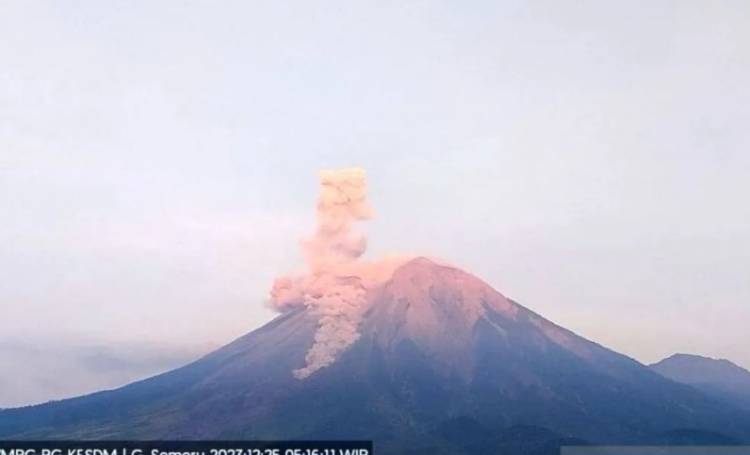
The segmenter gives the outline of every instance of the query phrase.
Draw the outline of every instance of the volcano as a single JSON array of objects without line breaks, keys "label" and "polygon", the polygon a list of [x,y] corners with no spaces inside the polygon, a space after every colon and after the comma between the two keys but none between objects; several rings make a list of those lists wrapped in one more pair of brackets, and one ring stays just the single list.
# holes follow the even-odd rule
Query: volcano
[{"label": "volcano", "polygon": [[411,454],[530,453],[556,453],[561,444],[730,444],[750,441],[750,413],[689,386],[671,381],[634,360],[574,334],[509,299],[469,273],[419,257],[403,263],[380,285],[366,290],[367,310],[357,321],[357,337],[329,364],[302,379],[293,373],[303,367],[321,323],[321,315],[306,306],[295,307],[260,328],[182,368],[114,390],[46,404],[0,412],[0,439],[293,439],[373,439],[377,454]]}]

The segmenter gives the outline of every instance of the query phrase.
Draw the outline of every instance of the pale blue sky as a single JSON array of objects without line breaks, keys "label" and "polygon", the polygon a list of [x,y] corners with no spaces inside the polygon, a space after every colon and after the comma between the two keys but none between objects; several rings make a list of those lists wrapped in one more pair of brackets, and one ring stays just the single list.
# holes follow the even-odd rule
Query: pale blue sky
[{"label": "pale blue sky", "polygon": [[[259,326],[274,315],[262,304],[274,277],[300,264],[297,240],[312,230],[318,169],[354,165],[367,169],[376,219],[368,224],[372,256],[395,250],[435,256],[476,273],[506,295],[578,333],[648,363],[677,351],[728,358],[750,368],[750,203],[750,3],[743,1],[442,2],[436,1],[278,2],[107,2],[89,1],[37,2],[20,0],[0,2],[0,349],[0,365],[22,375],[0,386],[0,408],[116,385],[174,365]],[[122,360],[118,375],[105,375],[89,361],[92,353]],[[49,383],[47,358],[72,359],[57,368],[59,380]],[[40,354],[20,359],[23,348]]]}]

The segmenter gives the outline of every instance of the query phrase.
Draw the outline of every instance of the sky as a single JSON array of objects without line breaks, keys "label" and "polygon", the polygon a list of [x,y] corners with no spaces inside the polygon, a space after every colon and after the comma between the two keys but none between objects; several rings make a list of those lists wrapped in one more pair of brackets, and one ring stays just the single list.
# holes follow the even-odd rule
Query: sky
[{"label": "sky", "polygon": [[273,319],[267,296],[274,278],[302,266],[298,240],[313,232],[319,169],[356,166],[366,169],[375,218],[366,224],[370,257],[397,252],[435,257],[472,272],[510,298],[581,335],[649,364],[677,351],[726,358],[750,368],[750,203],[750,3],[743,1],[361,1],[357,2],[277,1],[50,2],[0,1],[0,367],[14,373],[0,378],[0,407],[25,405],[120,385],[185,363]]}]

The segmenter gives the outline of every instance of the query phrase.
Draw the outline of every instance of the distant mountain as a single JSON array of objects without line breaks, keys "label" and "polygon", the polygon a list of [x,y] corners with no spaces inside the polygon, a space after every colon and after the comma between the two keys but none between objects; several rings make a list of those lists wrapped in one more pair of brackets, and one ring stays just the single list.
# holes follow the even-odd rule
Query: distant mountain
[{"label": "distant mountain", "polygon": [[358,338],[329,365],[300,380],[292,372],[304,366],[322,319],[304,306],[284,314],[259,329],[185,367],[119,389],[43,405],[0,412],[0,438],[175,439],[372,439],[378,454],[559,454],[559,445],[579,444],[737,443],[750,441],[750,413],[682,384],[666,379],[638,362],[578,336],[510,300],[467,272],[419,258],[402,265],[380,286],[366,290],[370,307],[357,323]]},{"label": "distant mountain", "polygon": [[688,384],[714,396],[721,398],[750,409],[750,372],[726,359],[717,359],[687,354],[675,354],[657,363],[650,365],[650,368],[665,377],[677,382]]}]

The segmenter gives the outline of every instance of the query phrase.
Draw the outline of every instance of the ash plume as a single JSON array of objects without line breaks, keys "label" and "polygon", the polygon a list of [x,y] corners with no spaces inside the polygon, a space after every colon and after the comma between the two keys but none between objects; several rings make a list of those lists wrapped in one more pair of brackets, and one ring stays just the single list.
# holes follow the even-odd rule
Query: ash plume
[{"label": "ash plume", "polygon": [[315,236],[303,243],[310,271],[324,271],[336,266],[356,260],[365,252],[367,244],[366,237],[353,231],[353,222],[369,219],[373,214],[366,200],[367,190],[366,175],[363,169],[356,168],[336,170],[325,170],[320,173],[320,192],[317,209],[318,224]]},{"label": "ash plume", "polygon": [[313,344],[306,356],[306,365],[292,373],[299,379],[303,379],[334,362],[336,357],[359,338],[358,326],[368,305],[367,290],[388,278],[392,272],[404,260],[396,257],[375,261],[358,261],[367,248],[366,236],[354,230],[354,223],[372,218],[372,211],[367,201],[367,186],[365,170],[356,168],[325,170],[320,173],[320,192],[317,207],[317,227],[314,235],[301,243],[309,272],[300,276],[277,277],[271,291],[271,304],[278,310],[283,312],[304,305],[317,316],[319,321]]}]

